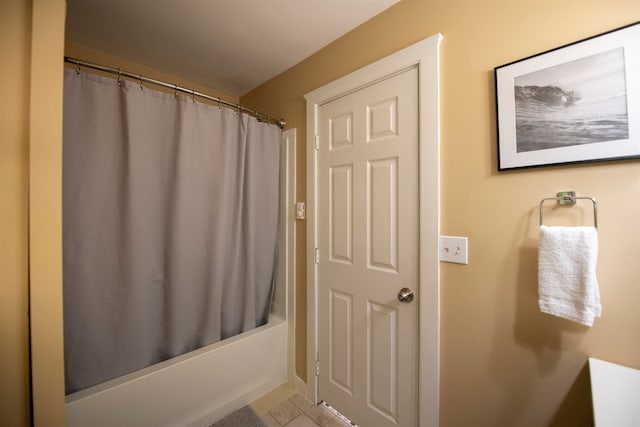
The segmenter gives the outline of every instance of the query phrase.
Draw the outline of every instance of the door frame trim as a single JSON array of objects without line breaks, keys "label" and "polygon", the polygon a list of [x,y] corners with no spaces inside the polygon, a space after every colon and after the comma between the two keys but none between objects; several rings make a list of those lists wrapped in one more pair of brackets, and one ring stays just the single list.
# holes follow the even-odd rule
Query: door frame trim
[{"label": "door frame trim", "polygon": [[419,336],[419,388],[418,393],[419,423],[420,427],[437,426],[439,421],[440,278],[438,241],[440,230],[440,208],[439,147],[440,143],[439,116],[439,51],[442,35],[438,33],[382,59],[304,95],[306,100],[307,134],[307,244],[306,251],[307,273],[307,397],[314,402],[318,402],[318,382],[315,373],[315,362],[318,353],[317,272],[314,255],[318,240],[317,189],[317,152],[314,148],[318,125],[318,109],[322,105],[412,67],[418,68],[419,153],[419,218],[420,224],[419,263],[420,267]]},{"label": "door frame trim", "polygon": [[285,252],[286,256],[284,262],[284,279],[286,292],[285,307],[287,326],[287,380],[300,394],[306,394],[306,383],[296,374],[296,357],[295,353],[296,345],[296,328],[300,327],[296,314],[296,300],[297,296],[296,285],[296,267],[295,263],[296,245],[296,220],[295,216],[296,182],[296,158],[297,130],[295,127],[282,131],[282,142],[285,146],[286,157],[281,159],[281,167],[285,167],[285,191],[281,195],[281,210],[284,206],[284,212],[280,212],[285,222],[279,244],[286,247]]}]

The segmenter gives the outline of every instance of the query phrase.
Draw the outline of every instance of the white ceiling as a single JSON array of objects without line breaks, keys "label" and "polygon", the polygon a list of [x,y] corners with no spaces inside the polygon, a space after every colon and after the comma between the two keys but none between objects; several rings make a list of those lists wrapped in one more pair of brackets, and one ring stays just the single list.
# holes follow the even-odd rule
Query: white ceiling
[{"label": "white ceiling", "polygon": [[90,48],[193,81],[234,96],[239,97],[291,67],[325,46],[394,4],[400,0],[124,0],[67,0],[66,41]]}]

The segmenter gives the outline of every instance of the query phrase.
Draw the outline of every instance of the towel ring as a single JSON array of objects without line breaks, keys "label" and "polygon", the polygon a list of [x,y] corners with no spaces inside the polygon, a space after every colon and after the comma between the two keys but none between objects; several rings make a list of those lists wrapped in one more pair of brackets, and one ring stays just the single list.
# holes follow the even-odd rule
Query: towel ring
[{"label": "towel ring", "polygon": [[576,200],[590,200],[593,205],[594,226],[597,230],[598,226],[597,221],[597,203],[595,198],[591,197],[581,197],[575,196],[575,192],[571,191],[569,192],[559,192],[557,197],[544,198],[540,201],[539,208],[539,225],[542,226],[543,224],[543,205],[545,201],[553,200],[558,202],[558,204],[564,205],[568,205],[572,206],[576,204]]}]

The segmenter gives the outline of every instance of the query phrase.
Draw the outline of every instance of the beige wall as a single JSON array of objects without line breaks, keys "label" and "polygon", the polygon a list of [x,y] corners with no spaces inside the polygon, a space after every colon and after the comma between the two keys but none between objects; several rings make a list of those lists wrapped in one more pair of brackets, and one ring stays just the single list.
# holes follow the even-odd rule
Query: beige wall
[{"label": "beige wall", "polygon": [[0,49],[4,57],[0,80],[0,176],[0,396],[0,424],[10,426],[25,426],[29,424],[28,310],[27,269],[27,198],[29,102],[29,66],[31,27],[31,7],[28,1],[0,1]]},{"label": "beige wall", "polygon": [[63,426],[65,419],[62,298],[62,80],[64,44],[65,0],[33,0],[31,40],[29,143],[29,280],[32,406],[33,424],[37,426]]},{"label": "beige wall", "polygon": [[0,3],[1,32],[0,43],[5,59],[2,69],[2,100],[0,104],[0,233],[2,240],[0,255],[1,286],[0,297],[0,424],[15,426],[64,426],[64,404],[62,319],[60,190],[61,186],[62,64],[65,0],[21,0]]},{"label": "beige wall", "polygon": [[2,240],[0,255],[1,286],[0,293],[0,424],[15,426],[39,425],[64,426],[64,392],[62,354],[61,219],[60,201],[61,163],[62,119],[62,58],[65,0],[22,0],[2,3],[0,8],[1,30],[0,43],[5,59],[2,69],[2,100],[0,104],[0,233]]},{"label": "beige wall", "polygon": [[[305,93],[439,31],[444,37],[441,49],[441,122],[442,234],[469,236],[470,265],[441,264],[441,426],[588,425],[591,419],[586,358],[592,356],[640,369],[640,285],[640,222],[640,160],[497,173],[493,67],[640,20],[640,0],[538,1],[493,0],[403,0],[398,4],[242,98],[241,102],[287,120],[288,126],[298,128],[297,173],[297,200],[305,200]],[[600,250],[598,269],[604,315],[591,329],[540,313],[537,307],[537,202],[562,190],[572,190],[598,198]],[[297,329],[297,373],[305,377],[305,324]],[[305,249],[297,254],[297,283],[299,294],[306,298]],[[585,223],[591,220],[590,205],[572,208]],[[298,223],[298,248],[305,248],[305,224]],[[305,301],[297,301],[299,318],[305,319]]]}]

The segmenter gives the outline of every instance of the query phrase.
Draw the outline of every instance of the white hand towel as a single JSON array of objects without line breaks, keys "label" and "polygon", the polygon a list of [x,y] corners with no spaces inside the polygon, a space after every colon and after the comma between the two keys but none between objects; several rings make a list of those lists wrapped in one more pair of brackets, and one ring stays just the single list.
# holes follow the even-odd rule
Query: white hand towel
[{"label": "white hand towel", "polygon": [[597,230],[593,227],[550,227],[542,225],[540,229],[538,275],[539,308],[543,312],[577,322],[591,327],[595,318],[601,316],[600,296],[596,274],[596,269],[598,250],[598,241]]}]

